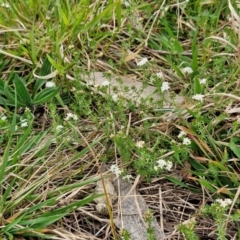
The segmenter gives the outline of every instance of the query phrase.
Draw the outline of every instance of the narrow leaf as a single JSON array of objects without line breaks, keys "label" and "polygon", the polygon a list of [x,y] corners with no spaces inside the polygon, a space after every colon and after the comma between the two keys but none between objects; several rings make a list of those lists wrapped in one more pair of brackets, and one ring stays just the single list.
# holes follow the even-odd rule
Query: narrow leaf
[{"label": "narrow leaf", "polygon": [[17,94],[18,101],[20,101],[26,105],[24,106],[26,106],[30,107],[32,103],[30,94],[29,93],[22,79],[16,74],[15,73],[14,80],[15,86]]},{"label": "narrow leaf", "polygon": [[194,94],[200,94],[202,92],[202,88],[198,78],[195,78],[194,81]]},{"label": "narrow leaf", "polygon": [[33,101],[34,104],[43,104],[45,103],[58,94],[60,90],[60,87],[54,87],[50,88],[47,88],[43,90],[35,96],[35,97]]},{"label": "narrow leaf", "polygon": [[240,158],[240,148],[235,144],[233,140],[231,140],[229,144],[229,147],[238,158]]}]

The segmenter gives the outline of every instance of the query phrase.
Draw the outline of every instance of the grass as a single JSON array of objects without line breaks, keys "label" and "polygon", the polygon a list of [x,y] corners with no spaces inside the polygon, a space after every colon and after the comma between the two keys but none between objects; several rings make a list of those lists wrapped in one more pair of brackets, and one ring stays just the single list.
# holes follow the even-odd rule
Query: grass
[{"label": "grass", "polygon": [[[104,239],[130,239],[128,231],[106,227],[109,217],[99,215],[95,209],[94,199],[100,196],[93,192],[94,183],[102,178],[101,166],[104,162],[110,171],[112,164],[117,165],[121,177],[131,175],[133,179],[140,174],[141,180],[138,188],[151,210],[147,220],[149,239],[154,239],[151,224],[152,215],[157,218],[168,239],[240,239],[239,224],[239,161],[240,157],[239,112],[239,53],[240,4],[238,0],[208,1],[144,1],[140,0],[126,1],[93,1],[85,0],[45,1],[12,0],[0,2],[0,46],[0,167],[0,239]],[[141,66],[143,58],[149,60]],[[161,218],[159,201],[163,209]],[[52,86],[46,87],[51,82]]]}]

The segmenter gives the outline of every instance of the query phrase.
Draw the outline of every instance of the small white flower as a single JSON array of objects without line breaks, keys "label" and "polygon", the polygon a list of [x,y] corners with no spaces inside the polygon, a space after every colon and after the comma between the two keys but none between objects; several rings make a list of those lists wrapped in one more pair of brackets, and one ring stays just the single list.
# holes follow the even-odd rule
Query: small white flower
[{"label": "small white flower", "polygon": [[165,160],[161,159],[160,158],[157,162],[159,168],[163,169],[166,165],[167,164]]},{"label": "small white flower", "polygon": [[186,133],[183,131],[181,131],[178,136],[178,138],[183,138],[181,137],[186,136]]},{"label": "small white flower", "polygon": [[106,87],[104,86],[109,86],[110,84],[111,83],[107,80],[106,80],[102,82],[101,86]]},{"label": "small white flower", "polygon": [[161,88],[161,92],[162,92],[166,91],[170,89],[169,83],[167,82],[163,82]]},{"label": "small white flower", "polygon": [[192,74],[193,72],[192,68],[190,67],[186,67],[182,69],[181,70],[184,75],[185,73],[188,74]]},{"label": "small white flower", "polygon": [[141,66],[145,65],[148,61],[148,59],[146,58],[142,58],[137,64],[137,66]]},{"label": "small white flower", "polygon": [[155,165],[154,168],[155,172],[156,171],[160,168],[159,167]]},{"label": "small white flower", "polygon": [[27,127],[28,125],[27,121],[23,121],[21,124],[21,127]]},{"label": "small white flower", "polygon": [[124,180],[130,181],[133,177],[130,175],[126,175],[121,178]]},{"label": "small white flower", "polygon": [[87,86],[94,86],[94,81],[90,80],[87,82]]},{"label": "small white flower", "polygon": [[31,112],[30,108],[26,107],[25,110],[25,112]]},{"label": "small white flower", "polygon": [[114,164],[114,166],[113,164],[110,168],[110,171],[116,175],[118,178],[119,176],[119,174],[120,176],[123,171],[119,168],[119,167]]},{"label": "small white flower", "polygon": [[68,49],[73,49],[75,46],[72,44],[68,46]]},{"label": "small white flower", "polygon": [[2,3],[1,6],[5,8],[10,8],[10,5],[7,3]]},{"label": "small white flower", "polygon": [[137,141],[136,143],[136,147],[139,148],[143,148],[143,147],[145,143],[144,141]]},{"label": "small white flower", "polygon": [[167,171],[170,171],[172,169],[173,165],[174,164],[170,161],[167,161],[166,166],[165,167]]},{"label": "small white flower", "polygon": [[190,145],[191,144],[191,140],[187,137],[186,136],[183,140],[183,145]]},{"label": "small white flower", "polygon": [[117,94],[113,94],[112,96],[112,100],[115,102],[119,101],[117,100],[119,99]]},{"label": "small white flower", "polygon": [[199,81],[201,85],[202,85],[206,84],[207,80],[206,78],[202,78],[204,79],[200,79]]},{"label": "small white flower", "polygon": [[227,206],[232,204],[232,200],[227,198],[223,200],[221,199],[217,199],[216,202],[220,204],[221,207],[225,208]]},{"label": "small white flower", "polygon": [[54,87],[56,86],[54,82],[50,81],[49,81],[45,83],[45,87],[47,88]]},{"label": "small white flower", "polygon": [[154,84],[155,80],[155,79],[152,75],[149,80],[150,85],[151,84]]},{"label": "small white flower", "polygon": [[76,114],[71,113],[67,113],[67,116],[63,119],[66,121],[70,120],[71,119],[78,120],[78,118]]},{"label": "small white flower", "polygon": [[64,128],[62,125],[58,125],[56,128],[56,131],[59,132]]},{"label": "small white flower", "polygon": [[157,74],[156,72],[156,76],[161,79],[165,78],[164,77],[163,73],[162,72],[158,72]]},{"label": "small white flower", "polygon": [[125,7],[127,7],[131,6],[130,1],[125,0],[124,3]]},{"label": "small white flower", "polygon": [[76,120],[74,121],[78,120],[78,116],[75,114],[73,114],[73,120]]},{"label": "small white flower", "polygon": [[3,115],[1,118],[1,120],[5,121],[7,118],[7,117]]},{"label": "small white flower", "polygon": [[66,121],[67,121],[72,118],[73,114],[71,113],[67,113],[67,116],[63,119]]},{"label": "small white flower", "polygon": [[111,133],[109,137],[112,138],[116,137],[115,136],[115,135]]},{"label": "small white flower", "polygon": [[201,94],[197,94],[193,96],[192,99],[199,101],[201,101],[202,102],[204,97],[205,96]]},{"label": "small white flower", "polygon": [[154,170],[158,171],[157,170],[158,168],[163,169],[167,169],[165,170],[170,171],[173,166],[173,163],[170,161],[166,161],[163,159],[159,159],[157,162],[158,165],[156,166],[154,166]]}]

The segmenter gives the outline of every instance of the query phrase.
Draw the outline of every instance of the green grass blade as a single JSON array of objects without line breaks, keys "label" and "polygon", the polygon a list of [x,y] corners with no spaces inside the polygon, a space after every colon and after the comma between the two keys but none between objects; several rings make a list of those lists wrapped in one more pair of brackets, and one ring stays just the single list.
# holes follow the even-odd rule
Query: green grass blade
[{"label": "green grass blade", "polygon": [[50,88],[46,88],[40,92],[35,96],[33,100],[33,104],[43,104],[47,102],[54,97],[60,92],[60,87],[52,87]]},{"label": "green grass blade", "polygon": [[32,103],[31,97],[25,85],[25,84],[21,78],[16,74],[14,76],[14,82],[18,98],[18,102],[19,101],[25,104],[25,106],[30,107],[31,107]]}]

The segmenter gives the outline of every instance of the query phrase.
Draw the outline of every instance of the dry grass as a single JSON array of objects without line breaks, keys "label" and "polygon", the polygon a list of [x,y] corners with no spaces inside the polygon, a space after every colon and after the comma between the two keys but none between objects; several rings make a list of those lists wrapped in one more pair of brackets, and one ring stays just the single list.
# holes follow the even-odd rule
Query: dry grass
[{"label": "dry grass", "polygon": [[[61,192],[61,187],[69,184],[73,184],[99,176],[101,163],[106,162],[108,167],[116,163],[123,167],[135,177],[139,174],[133,164],[142,157],[134,149],[130,150],[131,156],[128,162],[124,161],[116,142],[110,136],[113,132],[116,136],[123,124],[124,134],[134,143],[143,138],[149,147],[154,150],[152,157],[167,157],[175,161],[174,170],[169,174],[163,173],[159,176],[151,176],[149,183],[143,177],[136,187],[154,214],[168,239],[186,239],[176,226],[195,217],[196,223],[194,230],[200,239],[217,239],[215,219],[203,215],[200,210],[202,206],[211,205],[216,197],[224,196],[233,198],[238,194],[237,190],[240,177],[239,172],[239,150],[234,150],[231,144],[233,138],[239,149],[239,93],[239,61],[240,57],[239,46],[239,29],[240,23],[236,4],[232,5],[231,1],[223,1],[222,5],[209,1],[206,5],[199,3],[182,4],[177,1],[144,2],[140,1],[129,8],[122,6],[122,17],[120,26],[115,11],[105,16],[91,28],[82,31],[73,27],[74,21],[69,25],[69,29],[61,22],[59,26],[59,36],[50,33],[51,27],[58,26],[58,16],[56,12],[52,15],[53,26],[48,22],[46,16],[39,16],[38,20],[32,22],[34,11],[26,8],[24,1],[20,1],[13,19],[6,25],[8,18],[7,12],[3,11],[1,17],[2,34],[6,38],[0,42],[5,49],[1,50],[3,66],[1,78],[5,80],[12,70],[25,78],[30,92],[39,71],[38,62],[42,62],[47,54],[51,54],[53,61],[52,73],[57,83],[62,86],[62,91],[71,92],[71,101],[64,109],[62,106],[55,109],[56,119],[51,115],[53,111],[47,102],[43,108],[38,106],[32,111],[35,117],[33,128],[33,135],[50,129],[54,124],[61,123],[69,110],[77,112],[81,118],[73,126],[63,125],[69,129],[52,142],[42,159],[36,159],[34,155],[44,147],[53,134],[49,133],[35,146],[20,157],[21,168],[17,171],[19,179],[24,179],[19,187],[11,190],[11,200],[16,200],[27,189],[37,183],[39,179],[44,180],[33,193],[42,197],[38,202],[48,199],[49,192],[57,198],[54,206],[47,207],[42,211],[52,211],[76,202],[94,192],[94,183]],[[162,113],[145,105],[129,108],[109,105],[109,99],[93,93],[94,89],[83,87],[80,75],[88,71],[95,72],[99,71],[118,76],[125,76],[150,85],[150,77],[159,72],[163,72],[164,80],[171,84],[170,97],[183,96],[184,100],[180,107],[169,113]],[[109,217],[100,215],[95,211],[95,202],[77,208],[43,230],[54,235],[51,239],[114,239],[110,225]],[[181,158],[181,162],[177,161],[174,149],[170,147],[174,141],[179,149],[184,148],[177,136],[180,130],[184,130],[194,143],[194,147],[188,149],[188,155]],[[207,88],[202,90],[205,96],[202,105],[192,99],[197,87],[196,79],[208,78]],[[91,18],[111,5],[106,2],[97,1],[90,5],[91,12],[85,14],[84,21],[89,22]],[[37,203],[28,199],[6,213],[3,218],[8,220],[16,213]],[[237,239],[239,230],[237,223],[228,222],[226,239]],[[16,172],[9,172],[2,187],[2,195],[16,176]],[[226,181],[216,183],[211,165],[217,163],[219,173]],[[169,180],[169,175],[177,179],[185,185],[199,191],[197,193]],[[76,6],[75,10],[63,9],[75,17],[80,4],[74,5],[72,1],[67,1],[70,6]],[[187,66],[195,67],[193,75],[184,74],[181,69]],[[13,114],[15,109],[0,106],[0,113]],[[138,67],[137,62],[145,56],[149,61],[147,66]],[[7,143],[2,139],[0,154],[3,157]],[[76,158],[77,154],[87,148],[90,143],[92,151],[88,151]],[[214,192],[199,180],[204,179],[213,186]],[[39,239],[35,237],[21,238],[21,231],[14,239]],[[12,142],[11,150],[17,145],[17,138]],[[24,115],[23,109],[18,109],[18,116]],[[1,129],[1,134],[7,137],[7,130]],[[237,200],[232,210],[237,210],[239,205]],[[156,153],[166,146],[164,154]],[[162,81],[154,83],[159,89]],[[47,7],[43,6],[44,13],[48,14]],[[81,98],[83,91],[86,96]],[[24,131],[17,133],[21,136]],[[154,148],[160,140],[164,139]]]}]

